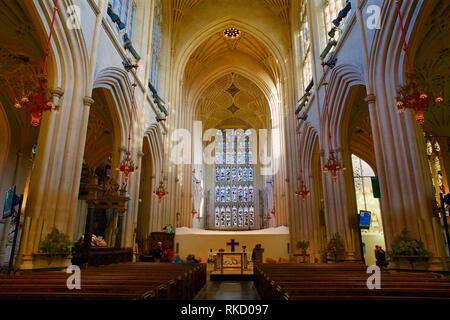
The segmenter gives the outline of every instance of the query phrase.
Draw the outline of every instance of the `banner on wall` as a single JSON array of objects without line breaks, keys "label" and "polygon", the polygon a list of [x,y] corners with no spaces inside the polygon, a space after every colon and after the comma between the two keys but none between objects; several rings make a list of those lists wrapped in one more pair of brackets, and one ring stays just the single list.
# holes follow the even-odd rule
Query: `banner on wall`
[{"label": "banner on wall", "polygon": [[3,209],[3,219],[6,219],[12,216],[14,204],[15,197],[16,191],[16,187],[12,187],[6,192],[5,197]]},{"label": "banner on wall", "polygon": [[372,186],[373,194],[374,198],[381,198],[381,194],[379,182],[378,177],[371,177]]}]

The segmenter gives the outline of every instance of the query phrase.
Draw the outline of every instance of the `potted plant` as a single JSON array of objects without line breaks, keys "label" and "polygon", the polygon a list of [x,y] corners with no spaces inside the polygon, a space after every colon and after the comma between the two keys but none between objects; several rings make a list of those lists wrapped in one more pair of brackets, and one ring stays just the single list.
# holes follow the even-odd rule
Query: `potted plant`
[{"label": "potted plant", "polygon": [[39,253],[34,254],[33,261],[34,268],[59,268],[69,266],[70,264],[72,243],[67,235],[63,234],[55,227],[53,227],[50,233],[46,237],[45,239],[41,241],[39,249]]},{"label": "potted plant", "polygon": [[411,234],[405,228],[401,233],[395,240],[390,251],[389,250],[389,255],[397,268],[402,269],[418,269],[427,270],[429,266],[429,262],[431,255],[425,248],[423,242],[419,240],[412,238]]},{"label": "potted plant", "polygon": [[307,255],[308,257],[307,251],[311,242],[307,241],[302,240],[302,241],[297,242],[297,249],[301,252],[293,255],[297,257],[302,257],[302,262],[305,263],[306,261]]},{"label": "potted plant", "polygon": [[170,235],[174,234],[173,226],[169,224],[165,226],[164,225],[163,229],[166,234]]}]

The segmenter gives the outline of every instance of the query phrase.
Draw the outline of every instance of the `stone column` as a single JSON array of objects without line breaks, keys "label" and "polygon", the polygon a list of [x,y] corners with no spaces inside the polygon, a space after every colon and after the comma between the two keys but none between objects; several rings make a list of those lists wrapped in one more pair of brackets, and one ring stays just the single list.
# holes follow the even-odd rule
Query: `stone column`
[{"label": "stone column", "polygon": [[376,91],[380,101],[369,101],[376,159],[381,191],[381,197],[380,201],[387,249],[391,247],[397,236],[405,229],[411,233],[413,238],[420,240],[424,243],[426,248],[433,254],[432,268],[438,270],[445,268],[446,253],[443,249],[443,238],[438,229],[438,218],[433,216],[432,205],[434,198],[430,172],[425,149],[425,144],[422,131],[415,122],[414,115],[408,111],[399,116],[395,108],[395,100],[392,92],[386,93],[384,86],[379,86]]},{"label": "stone column", "polygon": [[[55,186],[61,177],[61,162],[63,162],[63,153],[55,151],[62,146],[56,140],[67,136],[67,127],[59,124],[66,120],[61,116],[69,111],[63,108],[61,112],[57,115],[54,113],[45,113],[41,125],[36,159],[34,168],[31,174],[31,178],[25,206],[25,218],[22,236],[22,242],[18,262],[21,269],[29,269],[33,268],[33,254],[38,252],[41,239],[48,233],[53,225],[56,211],[55,204],[57,197],[62,196],[67,202],[67,194],[60,194]],[[63,92],[59,87],[51,91],[54,105],[59,107]],[[44,222],[48,225],[44,229]],[[60,225],[60,230],[65,231]]]},{"label": "stone column", "polygon": [[[343,154],[348,154],[347,152],[343,153],[341,148],[337,148],[335,154],[338,159],[347,169],[339,171],[336,181],[333,181],[329,172],[323,173],[324,177],[325,211],[326,216],[327,240],[329,241],[334,234],[338,233],[344,243],[345,249],[345,260],[352,261],[360,260],[360,252],[358,243],[357,214],[356,203],[354,195],[354,188],[353,184],[351,158],[350,156],[344,157]],[[326,154],[322,149],[322,168],[328,159],[328,151]]]}]

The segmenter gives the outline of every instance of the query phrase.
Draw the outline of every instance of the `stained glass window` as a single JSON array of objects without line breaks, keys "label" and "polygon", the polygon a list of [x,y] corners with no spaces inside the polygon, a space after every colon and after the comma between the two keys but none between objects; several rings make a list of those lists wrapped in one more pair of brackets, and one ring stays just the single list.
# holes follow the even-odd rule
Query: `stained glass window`
[{"label": "stained glass window", "polygon": [[302,7],[300,18],[301,18],[300,39],[301,61],[302,65],[303,87],[306,88],[312,79],[312,64],[311,45],[309,32],[309,21],[306,6],[306,1]]},{"label": "stained glass window", "polygon": [[246,131],[242,130],[227,129],[216,133],[215,168],[215,216],[214,226],[220,228],[233,229],[240,229],[251,228],[255,226],[254,168],[252,162],[252,137],[253,133],[250,129]]},{"label": "stained glass window", "polygon": [[132,38],[134,33],[134,24],[136,9],[136,5],[133,5],[131,11],[130,21],[129,34],[130,38]]},{"label": "stained glass window", "polygon": [[124,0],[118,0],[118,4],[117,13],[119,16],[120,17],[122,17],[123,1]]},{"label": "stained glass window", "polygon": [[155,11],[153,25],[152,43],[151,62],[150,82],[157,91],[158,89],[158,82],[160,65],[162,42],[162,9],[160,0],[156,0],[155,5]]},{"label": "stained glass window", "polygon": [[[334,26],[332,21],[338,17],[339,11],[343,9],[346,5],[346,0],[323,0],[323,13],[325,29],[326,33],[324,37],[325,41],[324,46],[327,43],[329,38],[328,33]],[[344,19],[339,26],[339,31],[335,33],[335,35],[333,39],[337,41],[339,37],[342,32],[341,32],[345,26],[348,19]],[[349,13],[347,17],[351,14]]]},{"label": "stained glass window", "polygon": [[433,187],[434,187],[434,191],[436,199],[439,202],[440,193],[446,194],[447,192],[444,181],[443,167],[441,163],[441,158],[440,151],[441,153],[441,148],[438,142],[431,136],[428,136],[426,142],[426,151],[428,158],[428,162],[431,174]]},{"label": "stained glass window", "polygon": [[129,16],[130,2],[130,0],[126,0],[125,12],[124,17],[124,21],[125,25],[127,25]]},{"label": "stained glass window", "polygon": [[[116,30],[119,32],[127,33],[131,39],[133,33],[135,13],[137,4],[136,5],[136,0],[110,0],[109,4],[114,12],[120,17],[121,22],[125,25],[125,29],[121,30],[118,25],[115,25]],[[112,19],[111,22],[112,24]]]}]

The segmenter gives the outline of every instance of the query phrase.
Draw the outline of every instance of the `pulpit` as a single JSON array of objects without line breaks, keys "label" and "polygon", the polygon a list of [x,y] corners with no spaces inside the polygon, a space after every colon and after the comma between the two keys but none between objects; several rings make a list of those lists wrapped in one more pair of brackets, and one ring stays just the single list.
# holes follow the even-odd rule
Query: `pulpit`
[{"label": "pulpit", "polygon": [[[121,238],[123,221],[123,217],[126,211],[126,204],[130,199],[127,194],[127,191],[124,185],[121,186],[107,173],[111,166],[107,165],[94,169],[83,163],[82,173],[79,190],[79,200],[85,200],[88,205],[84,237],[81,241],[74,246],[72,263],[81,266],[92,265],[96,266],[101,265],[105,265],[113,263],[128,262],[132,261],[133,257],[133,249],[129,248],[121,248],[122,239]],[[115,245],[112,247],[92,247],[92,243],[94,227],[94,217],[97,212],[101,212],[106,215],[106,211],[111,211],[118,219],[110,219],[116,223],[112,227],[116,235],[115,240]],[[102,233],[105,234],[105,229]]]}]

